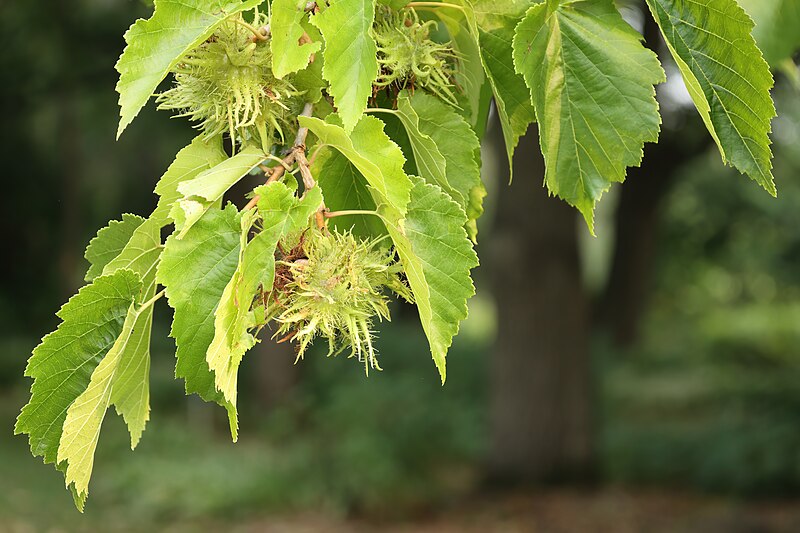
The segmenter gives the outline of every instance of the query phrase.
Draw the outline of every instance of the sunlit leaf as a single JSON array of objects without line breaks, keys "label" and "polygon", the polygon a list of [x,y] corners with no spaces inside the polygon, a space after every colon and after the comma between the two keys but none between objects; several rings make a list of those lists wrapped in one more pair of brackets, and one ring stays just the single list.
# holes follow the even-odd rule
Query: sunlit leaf
[{"label": "sunlit leaf", "polygon": [[349,132],[354,128],[366,107],[368,98],[372,92],[372,85],[378,74],[377,47],[371,33],[375,10],[375,0],[337,0],[320,13],[312,17],[311,21],[321,32],[325,42],[323,76],[330,84],[329,92],[333,97],[335,106],[345,128]]},{"label": "sunlit leaf", "polygon": [[271,12],[270,25],[271,35],[270,44],[273,61],[272,67],[274,75],[278,78],[282,78],[288,74],[302,70],[308,65],[311,55],[321,50],[321,42],[310,42],[299,44],[304,34],[304,30],[301,22],[305,15],[306,0],[273,0],[271,4]]},{"label": "sunlit leaf", "polygon": [[763,59],[751,34],[753,22],[735,0],[646,0],[661,29],[671,53],[679,67],[687,88],[706,126],[718,145],[723,161],[751,177],[771,194],[776,195],[772,172],[770,141],[771,120],[776,114],[770,94],[773,81],[768,65]]}]

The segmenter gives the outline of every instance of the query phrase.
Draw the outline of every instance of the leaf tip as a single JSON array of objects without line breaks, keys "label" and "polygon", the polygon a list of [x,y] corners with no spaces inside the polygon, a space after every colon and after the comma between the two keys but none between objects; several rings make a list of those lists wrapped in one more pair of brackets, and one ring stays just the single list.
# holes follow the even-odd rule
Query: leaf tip
[{"label": "leaf tip", "polygon": [[232,441],[232,442],[236,443],[238,440],[238,415],[236,407],[233,404],[226,402],[226,409],[228,413],[229,423]]}]

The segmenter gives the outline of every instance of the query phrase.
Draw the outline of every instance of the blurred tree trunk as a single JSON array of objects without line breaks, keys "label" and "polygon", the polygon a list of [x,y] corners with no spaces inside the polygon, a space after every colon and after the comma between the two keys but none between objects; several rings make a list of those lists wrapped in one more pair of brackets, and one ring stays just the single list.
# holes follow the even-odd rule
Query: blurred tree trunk
[{"label": "blurred tree trunk", "polygon": [[615,244],[609,280],[598,311],[597,321],[607,325],[617,347],[628,347],[636,340],[640,327],[640,320],[646,309],[648,301],[649,287],[657,250],[657,236],[660,208],[675,179],[678,166],[685,161],[672,143],[663,138],[660,145],[649,145],[645,150],[645,159],[642,167],[629,169],[625,184],[621,188],[620,199],[616,215]]},{"label": "blurred tree trunk", "polygon": [[82,258],[80,240],[80,215],[82,211],[82,198],[80,192],[82,169],[82,162],[80,142],[81,133],[77,123],[75,98],[73,93],[66,86],[59,94],[57,142],[60,165],[60,199],[58,267],[60,274],[60,291],[64,300],[74,293],[80,280],[77,274]]},{"label": "blurred tree trunk", "polygon": [[585,476],[589,473],[593,455],[593,437],[588,336],[588,299],[582,284],[578,246],[578,215],[574,209],[559,199],[549,197],[543,183],[544,166],[535,126],[521,141],[514,159],[514,184],[499,184],[497,212],[489,246],[489,266],[498,313],[498,330],[491,363],[491,444],[489,460],[489,479],[496,482],[533,482]]},{"label": "blurred tree trunk", "polygon": [[[661,113],[671,115],[670,120],[681,126],[675,129],[663,127],[658,144],[645,144],[642,167],[629,167],[625,183],[621,188],[620,199],[616,214],[614,250],[609,279],[596,311],[597,322],[607,327],[616,345],[623,348],[630,347],[638,337],[642,318],[647,308],[651,277],[654,269],[657,248],[660,211],[665,199],[676,182],[680,167],[707,149],[712,142],[694,108],[670,108],[662,104]],[[658,26],[642,4],[642,12],[646,13],[644,28],[645,45],[663,58],[664,47]]]},{"label": "blurred tree trunk", "polygon": [[294,349],[294,345],[288,342],[277,344],[267,336],[262,342],[256,345],[249,356],[255,359],[255,365],[253,379],[256,390],[256,399],[261,409],[269,412],[279,405],[285,402],[292,390],[298,382],[300,366],[295,364],[296,355]]}]

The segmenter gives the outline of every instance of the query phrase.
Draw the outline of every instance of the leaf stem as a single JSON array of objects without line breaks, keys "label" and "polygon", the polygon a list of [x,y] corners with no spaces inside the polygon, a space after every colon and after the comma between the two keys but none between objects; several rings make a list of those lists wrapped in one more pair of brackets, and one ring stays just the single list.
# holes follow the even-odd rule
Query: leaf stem
[{"label": "leaf stem", "polygon": [[369,215],[380,216],[377,211],[365,210],[342,210],[338,211],[327,211],[323,213],[326,218],[332,218],[340,216],[357,215]]},{"label": "leaf stem", "polygon": [[151,299],[144,303],[138,308],[137,313],[139,313],[144,310],[151,306],[165,294],[165,289],[163,289],[155,295]]},{"label": "leaf stem", "polygon": [[257,40],[266,40],[268,39],[266,35],[245,21],[238,18],[232,18],[235,22],[249,30],[254,35]]},{"label": "leaf stem", "polygon": [[364,111],[366,112],[381,113],[390,113],[388,114],[398,115],[398,111],[386,108],[368,108]]},{"label": "leaf stem", "polygon": [[411,2],[406,5],[406,7],[410,7],[415,8],[415,7],[428,8],[443,7],[455,9],[462,11],[465,11],[464,7],[454,4],[442,2],[429,2],[422,1],[418,2]]}]

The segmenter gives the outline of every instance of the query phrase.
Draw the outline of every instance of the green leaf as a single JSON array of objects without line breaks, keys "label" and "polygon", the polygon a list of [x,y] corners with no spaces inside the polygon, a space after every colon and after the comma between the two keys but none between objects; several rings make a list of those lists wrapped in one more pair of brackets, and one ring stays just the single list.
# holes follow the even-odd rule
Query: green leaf
[{"label": "green leaf", "polygon": [[214,315],[214,336],[207,349],[205,358],[209,368],[214,373],[215,387],[232,407],[232,426],[238,427],[238,412],[236,408],[238,367],[245,352],[255,345],[256,340],[249,332],[256,324],[250,309],[262,272],[267,268],[267,263],[271,256],[274,270],[274,246],[270,253],[261,234],[248,243],[248,236],[257,218],[258,212],[252,209],[241,214],[240,220],[241,226],[238,264],[230,280],[225,287]]},{"label": "green leaf", "polygon": [[214,205],[218,205],[225,192],[266,158],[262,150],[254,146],[248,146],[232,157],[203,172],[190,181],[184,181],[177,185],[177,190],[183,197],[173,205],[170,215],[175,221],[178,239],[183,238],[192,226]]},{"label": "green leaf", "polygon": [[[118,386],[114,391],[123,391],[111,396],[111,402],[117,407],[117,411],[125,420],[130,432],[132,450],[138,444],[149,416],[149,390],[150,344],[153,310],[152,305],[138,312],[128,334],[126,353],[119,365],[114,363],[115,376],[124,387]],[[153,215],[135,228],[127,242],[118,252],[116,256],[103,267],[102,274],[107,276],[124,269],[133,271],[139,275],[142,283],[141,300],[148,300],[154,296],[156,288],[155,275],[162,248],[160,236],[160,231],[166,220],[158,215],[158,207]]]},{"label": "green leaf", "polygon": [[477,34],[472,33],[468,22],[460,10],[441,7],[434,12],[446,27],[451,40],[451,45],[457,56],[458,68],[455,74],[456,84],[461,87],[469,105],[470,125],[477,131],[483,129],[483,125],[478,122],[487,118],[482,112],[482,88],[486,79],[482,62],[480,50],[477,40]]},{"label": "green leaf", "polygon": [[[286,236],[308,227],[309,219],[322,204],[322,196],[318,188],[308,190],[302,199],[295,198],[291,189],[278,181],[255,189],[259,196],[258,209],[245,212],[241,217],[240,252],[237,268],[224,290],[215,314],[215,332],[214,337],[206,352],[206,362],[215,375],[215,386],[232,406],[236,415],[238,369],[244,355],[257,341],[249,331],[257,322],[249,310],[260,285],[271,290],[275,269],[275,252],[278,242]],[[247,237],[258,216],[262,217],[262,230],[248,242]]]},{"label": "green leaf", "polygon": [[782,62],[791,57],[800,47],[800,3],[796,0],[737,0],[752,18],[755,24],[752,34],[768,63],[774,68],[780,67]]},{"label": "green leaf", "polygon": [[427,134],[422,132],[420,128],[420,118],[416,110],[409,101],[409,94],[403,90],[397,98],[397,109],[394,113],[402,122],[409,139],[415,162],[417,171],[422,178],[429,182],[437,185],[450,195],[455,200],[463,205],[464,201],[463,196],[460,192],[451,187],[447,179],[446,169],[447,163],[445,158],[439,150],[433,139]]},{"label": "green leaf", "polygon": [[113,220],[105,227],[98,231],[97,235],[90,241],[84,255],[90,266],[85,276],[85,281],[90,281],[102,274],[104,267],[119,254],[128,242],[136,229],[144,222],[143,218],[137,215],[123,213],[121,221]]},{"label": "green leaf", "polygon": [[407,93],[402,93],[398,99],[398,108],[397,112],[407,129],[420,175],[430,183],[436,184],[451,196],[466,211],[468,220],[468,232],[474,241],[477,231],[475,222],[483,212],[482,200],[486,193],[480,177],[480,144],[477,137],[467,122],[449,106],[435,98],[420,91],[409,97]]},{"label": "green leaf", "polygon": [[771,169],[770,121],[776,114],[770,94],[773,81],[768,65],[763,59],[751,35],[753,22],[735,0],[647,0],[648,5],[661,29],[671,53],[679,67],[687,88],[710,133],[718,145],[723,161],[751,177],[771,194],[776,195]]},{"label": "green leaf", "polygon": [[58,463],[66,462],[65,480],[67,485],[74,484],[75,492],[85,498],[93,466],[94,455],[103,419],[109,406],[115,404],[134,434],[134,427],[137,437],[132,442],[132,449],[138,440],[149,415],[149,409],[140,409],[148,404],[141,399],[142,387],[137,368],[149,366],[149,353],[141,350],[141,336],[136,334],[137,327],[146,326],[149,330],[150,320],[140,320],[153,307],[150,301],[138,309],[135,303],[131,303],[120,333],[110,350],[93,371],[88,386],[68,408],[59,445],[57,457]]},{"label": "green leaf", "polygon": [[378,4],[386,5],[396,10],[400,9],[406,6],[411,0],[378,0]]},{"label": "green leaf", "polygon": [[97,277],[68,301],[56,315],[63,321],[55,331],[44,337],[40,345],[35,348],[26,368],[25,375],[34,378],[30,401],[22,410],[16,422],[15,433],[27,433],[30,439],[31,450],[34,456],[43,455],[45,463],[55,462],[68,408],[87,387],[94,370],[112,347],[122,331],[124,320],[132,303],[140,293],[141,285],[138,275],[129,270],[119,270],[113,274]]},{"label": "green leaf", "polygon": [[[174,234],[167,239],[157,271],[157,279],[165,288],[169,304],[175,311],[170,335],[176,340],[177,348],[176,376],[185,380],[186,394],[197,393],[206,401],[214,401],[227,408],[231,418],[235,415],[233,408],[215,388],[214,377],[205,360],[206,352],[215,335],[214,314],[225,288],[237,267],[240,248],[240,218],[235,206],[229,205],[223,209],[211,209],[189,229],[181,240]],[[235,437],[236,429],[232,424],[232,433]]]},{"label": "green leaf", "polygon": [[152,219],[148,219],[135,229],[130,239],[115,258],[106,264],[103,270],[104,275],[110,274],[120,269],[129,269],[139,274],[144,286],[145,296],[149,297],[153,295],[155,286],[155,267],[161,253],[160,226]]},{"label": "green leaf", "polygon": [[412,184],[403,170],[405,159],[399,147],[384,133],[383,124],[379,119],[371,116],[363,116],[349,136],[341,126],[313,117],[299,116],[300,125],[306,127],[316,135],[321,143],[332,146],[345,155],[362,174],[377,195],[376,204],[387,203],[401,214],[405,213]]},{"label": "green leaf", "polygon": [[401,258],[418,310],[423,328],[428,338],[433,359],[439,371],[443,384],[446,378],[446,355],[461,322],[467,315],[467,301],[475,292],[470,275],[470,270],[478,265],[478,260],[464,227],[467,218],[460,206],[448,197],[439,187],[416,180],[405,220],[399,221],[389,208],[383,210],[389,232]]},{"label": "green leaf", "polygon": [[193,179],[203,172],[221,163],[227,159],[227,155],[223,152],[221,137],[216,137],[206,141],[203,135],[198,135],[190,144],[179,151],[174,160],[160,179],[157,184],[154,191],[159,197],[158,203],[150,218],[163,226],[173,221],[169,216],[171,208],[182,196],[178,191],[178,184]]},{"label": "green leaf", "polygon": [[[126,354],[122,359],[116,372],[120,383],[124,383],[124,393],[116,396],[112,395],[112,402],[117,407],[117,411],[125,420],[131,436],[131,448],[134,449],[141,437],[145,424],[149,417],[149,389],[150,345],[153,311],[153,307],[149,306],[138,311],[125,348]],[[155,219],[151,217],[137,228],[129,241],[117,257],[106,265],[102,275],[108,275],[123,269],[131,270],[138,274],[142,283],[142,295],[140,301],[145,301],[154,297],[156,290],[156,269],[162,250],[160,234],[161,224]]]},{"label": "green leaf", "polygon": [[212,34],[219,24],[232,15],[259,5],[264,0],[248,0],[244,2],[237,0],[155,0],[155,11],[149,20],[138,19],[125,34],[126,47],[116,65],[120,77],[116,87],[119,94],[120,118],[117,139],[132,121],[154,92],[158,85],[185,54],[196,47]]},{"label": "green leaf", "polygon": [[[263,185],[256,188],[255,193],[259,195],[259,200],[257,206],[262,219],[262,233],[270,236],[270,242],[275,241],[299,231],[308,226],[309,219],[321,206],[323,202],[322,191],[317,187],[306,190],[302,198],[298,200],[291,189],[281,183],[274,183],[267,185]],[[267,285],[272,284],[272,270],[267,270],[264,280]]]},{"label": "green leaf", "polygon": [[[322,74],[322,70],[324,62],[323,52],[316,54],[307,67],[292,76],[292,82],[294,86],[298,91],[303,93],[303,100],[315,104],[319,104],[322,98],[323,90],[327,89],[327,84],[323,78]],[[303,20],[301,25],[304,30],[309,36],[313,42],[318,43],[322,46],[322,37],[318,29],[310,24],[310,20]],[[316,105],[316,110],[318,113],[321,105]],[[326,105],[331,105],[326,102]]]},{"label": "green leaf", "polygon": [[300,45],[299,41],[305,32],[301,24],[305,14],[306,0],[273,0],[271,4],[271,14],[270,23],[271,37],[270,44],[272,55],[272,67],[275,77],[282,78],[288,74],[300,71],[308,65],[311,55],[321,50],[321,42],[307,43]]},{"label": "green leaf", "polygon": [[323,76],[330,84],[329,90],[346,131],[351,131],[359,121],[366,107],[368,98],[372,92],[372,85],[378,74],[377,47],[371,34],[375,8],[375,0],[338,0],[322,12],[312,17],[311,21],[321,32],[325,42]]},{"label": "green leaf", "polygon": [[531,7],[517,28],[513,43],[515,67],[524,77],[529,88],[539,122],[540,143],[546,164],[545,180],[550,191],[577,208],[583,215],[592,233],[595,204],[612,183],[624,181],[627,166],[639,166],[642,159],[644,141],[656,142],[658,138],[660,119],[653,85],[666,79],[654,53],[642,46],[641,36],[624,21],[611,0],[549,0],[545,3]]},{"label": "green leaf", "polygon": [[[320,153],[311,169],[313,174],[317,179],[317,184],[324,194],[326,206],[333,211],[352,210],[375,211],[376,205],[365,179],[355,166],[340,152],[334,150]],[[350,231],[355,235],[364,238],[377,237],[386,233],[385,227],[379,218],[371,216],[347,215],[329,219],[329,223],[339,232]]]},{"label": "green leaf", "polygon": [[512,166],[512,156],[521,136],[525,134],[530,124],[536,120],[534,108],[531,104],[529,92],[522,78],[515,72],[512,56],[512,42],[515,27],[530,5],[528,0],[509,0],[502,2],[491,0],[476,0],[473,8],[467,8],[466,14],[474,18],[474,32],[478,34],[483,65],[492,88],[505,142],[510,170]]}]

